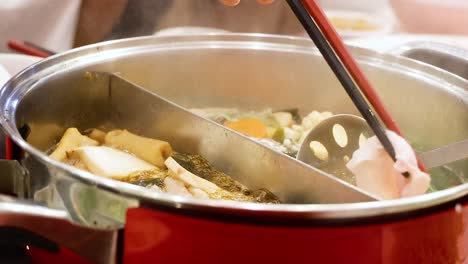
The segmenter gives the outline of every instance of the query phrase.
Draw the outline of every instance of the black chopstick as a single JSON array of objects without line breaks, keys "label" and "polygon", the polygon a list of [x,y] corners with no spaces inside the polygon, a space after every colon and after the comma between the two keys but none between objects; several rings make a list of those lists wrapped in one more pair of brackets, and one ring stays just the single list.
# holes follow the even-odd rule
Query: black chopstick
[{"label": "black chopstick", "polygon": [[396,161],[395,152],[393,146],[388,138],[384,128],[381,124],[378,118],[366,100],[341,61],[317,25],[307,11],[300,0],[287,0],[290,7],[323,56],[326,61],[357,108],[369,125],[379,140],[386,151],[394,161]]}]

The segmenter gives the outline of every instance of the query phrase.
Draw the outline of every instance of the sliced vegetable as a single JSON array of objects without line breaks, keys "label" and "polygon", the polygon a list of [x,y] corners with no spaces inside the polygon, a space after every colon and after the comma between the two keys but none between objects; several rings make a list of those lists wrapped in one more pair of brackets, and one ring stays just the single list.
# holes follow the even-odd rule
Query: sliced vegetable
[{"label": "sliced vegetable", "polygon": [[277,113],[273,113],[273,115],[278,123],[281,127],[289,127],[293,125],[293,123],[294,123],[292,114],[288,112],[275,112]]},{"label": "sliced vegetable", "polygon": [[173,157],[176,162],[183,167],[192,173],[206,180],[215,184],[219,187],[227,191],[232,192],[237,192],[247,194],[250,192],[247,187],[236,181],[226,174],[222,172],[217,170],[204,158],[200,155],[196,154],[190,154],[174,153]]},{"label": "sliced vegetable", "polygon": [[165,168],[164,161],[172,155],[172,149],[169,143],[164,141],[149,138],[140,136],[133,134],[126,130],[115,130],[107,133],[105,137],[105,145],[111,147],[127,151],[148,162],[160,168]]},{"label": "sliced vegetable", "polygon": [[284,141],[285,137],[285,133],[283,128],[279,128],[277,129],[276,129],[272,136],[270,137],[274,140],[280,143],[282,143]]},{"label": "sliced vegetable", "polygon": [[259,112],[255,111],[243,112],[241,112],[236,120],[249,119],[254,119],[258,120],[268,127],[273,127],[277,128],[280,127],[280,126],[273,115],[273,113],[271,109],[267,109]]},{"label": "sliced vegetable", "polygon": [[267,136],[267,126],[260,121],[256,119],[242,119],[237,121],[227,122],[226,121],[225,126],[245,135],[257,138],[266,138]]},{"label": "sliced vegetable", "polygon": [[329,112],[323,112],[321,113],[317,111],[314,111],[310,113],[310,114],[303,118],[302,122],[302,126],[303,126],[305,130],[309,130],[313,128],[317,125],[322,121],[327,118],[331,117],[333,114]]},{"label": "sliced vegetable", "polygon": [[208,199],[210,198],[208,194],[204,191],[203,190],[198,188],[191,187],[190,186],[189,191],[193,196],[193,197],[201,199]]},{"label": "sliced vegetable", "polygon": [[[174,160],[176,160],[178,164],[197,176],[215,184],[215,185],[221,189],[215,193],[207,193],[208,196],[213,199],[221,199],[241,201],[253,201],[265,203],[279,203],[280,201],[275,195],[268,191],[264,190],[250,190],[245,186],[231,178],[231,177],[216,169],[205,159],[201,156],[196,154],[190,154],[174,153]],[[193,190],[191,186],[189,190],[194,196],[200,198],[202,194],[197,191],[199,190]],[[264,140],[272,140],[268,139],[261,139]]]},{"label": "sliced vegetable", "polygon": [[302,119],[300,115],[299,114],[299,109],[297,108],[291,108],[287,109],[283,109],[280,111],[277,112],[287,112],[291,114],[293,119],[294,123],[300,123],[301,119]]},{"label": "sliced vegetable", "polygon": [[193,197],[192,195],[187,189],[182,181],[175,179],[171,177],[168,177],[164,179],[165,191],[172,194],[176,194],[188,197]]},{"label": "sliced vegetable", "polygon": [[184,168],[179,164],[171,157],[164,161],[167,167],[173,174],[175,178],[180,180],[190,187],[194,187],[202,190],[208,193],[208,194],[212,194],[216,192],[222,190],[218,186],[202,178],[195,175],[189,171]]},{"label": "sliced vegetable", "polygon": [[164,179],[169,175],[167,170],[161,169],[155,167],[155,169],[147,171],[140,171],[136,173],[130,174],[126,180],[127,181],[133,184],[143,186],[155,185],[159,187],[160,188],[164,188]]},{"label": "sliced vegetable", "polygon": [[68,128],[65,132],[56,148],[50,155],[51,158],[58,161],[65,161],[67,158],[67,153],[77,148],[84,146],[96,146],[100,143],[88,137],[83,135],[75,128]]}]

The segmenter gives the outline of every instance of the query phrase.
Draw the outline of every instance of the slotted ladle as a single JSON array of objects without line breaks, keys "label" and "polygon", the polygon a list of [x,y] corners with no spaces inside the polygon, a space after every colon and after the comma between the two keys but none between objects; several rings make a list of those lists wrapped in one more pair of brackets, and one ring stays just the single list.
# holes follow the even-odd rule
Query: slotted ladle
[{"label": "slotted ladle", "polygon": [[[346,164],[363,141],[373,134],[369,126],[363,118],[348,114],[343,114],[330,117],[321,122],[306,135],[300,147],[297,158],[302,161],[329,173],[333,174],[342,179],[354,184],[354,177],[350,171],[346,168]],[[468,158],[468,140],[464,140],[459,142],[454,143],[432,150],[422,153],[418,155],[425,167],[429,169],[444,165]]]},{"label": "slotted ladle", "polygon": [[[360,68],[327,18],[325,14],[315,0],[287,0],[287,3],[315,44],[356,107],[369,125],[390,157],[396,162],[396,153],[378,117],[383,121],[387,128],[404,137],[375,90]],[[418,164],[422,171],[426,170],[422,164]],[[401,173],[406,177],[410,176],[407,172]]]}]

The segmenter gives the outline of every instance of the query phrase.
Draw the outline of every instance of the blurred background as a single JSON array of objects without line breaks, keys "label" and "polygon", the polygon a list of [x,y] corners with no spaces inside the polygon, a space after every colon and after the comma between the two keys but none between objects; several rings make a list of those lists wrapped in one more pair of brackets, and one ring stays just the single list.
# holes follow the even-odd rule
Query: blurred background
[{"label": "blurred background", "polygon": [[[216,0],[76,0],[0,0],[0,43],[0,52],[9,52],[6,43],[10,38],[28,41],[56,52],[63,51],[75,47],[106,40],[149,35],[165,30],[177,28],[177,33],[198,30],[224,30],[236,32],[252,32],[303,36],[304,32],[284,0],[278,0],[270,5],[259,5],[253,0],[244,0],[236,7],[224,6]],[[461,0],[318,0],[341,35],[346,38],[358,38],[403,33],[468,34],[466,12],[468,8],[468,1]]]},{"label": "blurred background", "polygon": [[[92,26],[82,18],[94,11],[86,11],[100,7],[89,8],[83,5],[80,26],[78,30],[75,45],[83,45],[100,38],[111,39],[147,35],[171,28],[178,28],[182,27],[186,30],[191,26],[191,30],[203,28],[218,29],[235,32],[249,32],[273,34],[280,34],[300,36],[304,34],[303,29],[289,8],[286,2],[282,0],[266,6],[257,4],[255,0],[244,0],[236,7],[230,7],[222,5],[216,0],[199,0],[195,1],[177,0],[161,0],[157,1],[139,0],[133,0],[126,4],[121,13],[118,22],[114,24],[110,32],[106,36],[94,34]],[[320,0],[320,4],[329,11],[336,11],[359,12],[356,17],[368,15],[372,18],[377,18],[384,14],[390,18],[386,21],[372,21],[377,24],[382,23],[388,23],[385,28],[393,24],[391,13],[387,0],[359,0],[355,1],[339,0]]]}]

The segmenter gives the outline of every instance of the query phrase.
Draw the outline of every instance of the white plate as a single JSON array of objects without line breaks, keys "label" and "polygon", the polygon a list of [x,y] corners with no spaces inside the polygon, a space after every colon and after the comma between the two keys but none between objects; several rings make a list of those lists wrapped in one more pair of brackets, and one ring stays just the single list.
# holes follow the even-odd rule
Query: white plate
[{"label": "white plate", "polygon": [[17,54],[0,53],[0,88],[9,80],[11,76],[15,75],[23,69],[41,60],[41,58],[32,56]]},{"label": "white plate", "polygon": [[353,38],[364,37],[379,36],[391,33],[393,29],[393,22],[388,19],[388,17],[381,14],[374,14],[366,12],[345,10],[333,9],[329,9],[324,11],[330,20],[337,19],[344,19],[354,21],[360,21],[364,22],[369,25],[375,28],[366,30],[350,29],[337,29],[342,38],[346,39]]}]

